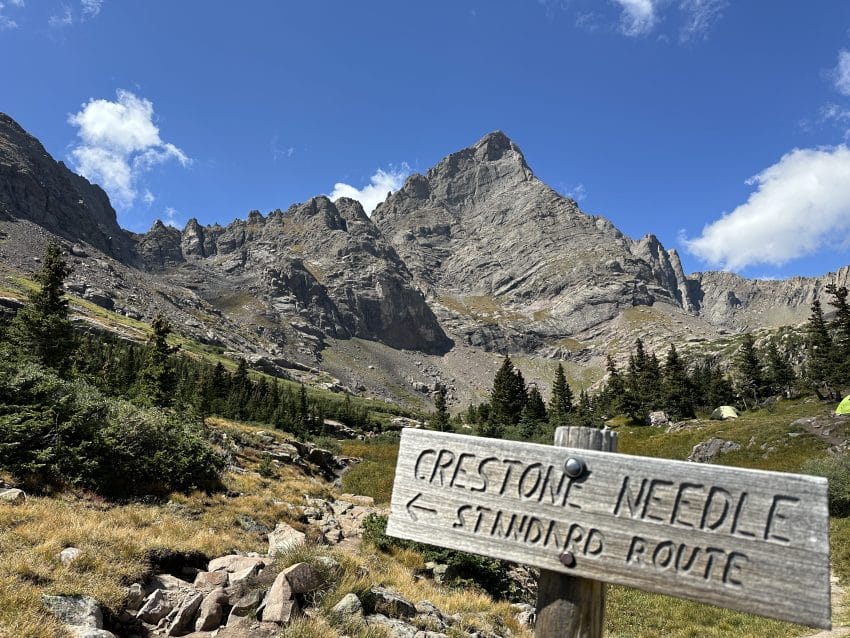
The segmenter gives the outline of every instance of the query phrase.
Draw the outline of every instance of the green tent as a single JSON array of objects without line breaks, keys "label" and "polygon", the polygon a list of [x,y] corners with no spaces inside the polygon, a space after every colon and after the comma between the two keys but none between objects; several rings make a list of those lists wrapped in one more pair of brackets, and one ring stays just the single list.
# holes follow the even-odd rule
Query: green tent
[{"label": "green tent", "polygon": [[838,415],[850,414],[850,394],[842,400],[835,410],[835,414]]},{"label": "green tent", "polygon": [[711,414],[710,418],[713,419],[718,420],[735,419],[739,417],[738,411],[733,406],[723,405],[716,408]]}]

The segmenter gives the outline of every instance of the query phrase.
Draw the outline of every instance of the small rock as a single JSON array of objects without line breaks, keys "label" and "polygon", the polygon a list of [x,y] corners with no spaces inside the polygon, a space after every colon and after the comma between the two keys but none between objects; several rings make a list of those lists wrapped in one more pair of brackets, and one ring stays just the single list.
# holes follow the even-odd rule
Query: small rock
[{"label": "small rock", "polygon": [[74,561],[79,558],[82,553],[80,549],[73,547],[69,547],[62,550],[57,556],[57,557],[64,565],[68,565]]},{"label": "small rock", "polygon": [[664,411],[653,411],[648,414],[647,421],[649,425],[656,426],[667,425],[670,421],[667,415]]},{"label": "small rock", "polygon": [[262,568],[262,563],[256,563],[247,566],[243,569],[229,574],[229,580],[230,584],[236,584],[247,580],[259,574]]},{"label": "small rock", "polygon": [[147,591],[150,592],[159,589],[166,591],[175,591],[191,589],[193,585],[189,582],[168,574],[157,574],[151,578],[149,585],[148,583]]},{"label": "small rock", "polygon": [[15,488],[10,489],[0,490],[0,502],[12,504],[23,504],[26,500],[26,494],[22,490]]},{"label": "small rock", "polygon": [[284,523],[278,523],[274,531],[268,534],[269,549],[268,553],[270,557],[283,553],[297,546],[305,543],[306,538],[305,534]]},{"label": "small rock", "polygon": [[231,622],[236,623],[235,618],[241,618],[251,616],[255,614],[262,600],[262,592],[255,590],[246,594],[240,598],[233,604],[228,621],[227,625],[231,626]]},{"label": "small rock", "polygon": [[415,627],[404,622],[393,618],[389,618],[382,614],[373,614],[365,618],[367,625],[378,627],[384,630],[394,638],[414,638],[419,630]]},{"label": "small rock", "polygon": [[528,628],[533,628],[536,621],[536,611],[533,605],[525,603],[514,603],[512,606],[516,612],[514,617],[521,626]]},{"label": "small rock", "polygon": [[357,596],[353,593],[348,593],[332,608],[332,612],[341,616],[363,616],[363,605]]},{"label": "small rock", "polygon": [[68,625],[66,627],[74,638],[116,638],[115,634],[103,629],[83,626]]}]

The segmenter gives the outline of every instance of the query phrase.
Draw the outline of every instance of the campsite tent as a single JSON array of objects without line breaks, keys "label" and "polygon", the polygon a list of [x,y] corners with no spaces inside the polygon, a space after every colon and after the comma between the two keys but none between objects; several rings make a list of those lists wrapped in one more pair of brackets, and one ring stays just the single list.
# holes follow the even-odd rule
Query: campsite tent
[{"label": "campsite tent", "polygon": [[713,419],[718,420],[735,419],[739,417],[738,411],[732,406],[727,405],[723,405],[718,407],[711,413],[710,418]]},{"label": "campsite tent", "polygon": [[848,395],[840,402],[835,411],[835,414],[838,415],[850,414],[850,395]]}]

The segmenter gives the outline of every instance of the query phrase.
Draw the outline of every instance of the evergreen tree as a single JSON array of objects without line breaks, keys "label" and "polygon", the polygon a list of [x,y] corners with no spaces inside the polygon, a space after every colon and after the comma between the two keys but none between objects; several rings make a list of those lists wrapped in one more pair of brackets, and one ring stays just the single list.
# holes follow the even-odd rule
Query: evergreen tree
[{"label": "evergreen tree", "polygon": [[773,394],[778,394],[786,392],[794,383],[796,379],[796,375],[793,368],[787,358],[782,355],[775,341],[771,341],[768,345],[765,355],[766,357],[766,369],[765,382]]},{"label": "evergreen tree", "polygon": [[675,421],[684,418],[692,418],[695,414],[694,409],[693,390],[684,365],[674,345],[671,344],[664,364],[662,391],[664,408]]},{"label": "evergreen tree", "polygon": [[749,399],[752,404],[757,404],[761,397],[765,383],[759,358],[755,346],[755,340],[751,333],[746,333],[743,337],[742,343],[736,357],[737,387],[739,393],[746,403]]},{"label": "evergreen tree", "polygon": [[619,413],[623,410],[623,400],[625,392],[625,386],[624,381],[614,361],[613,357],[609,354],[606,360],[606,368],[608,376],[605,389],[605,393],[609,411],[612,416]]},{"label": "evergreen tree", "polygon": [[529,389],[527,402],[520,416],[520,432],[525,440],[533,440],[542,437],[546,428],[547,420],[547,410],[541,395],[536,385],[532,384]]},{"label": "evergreen tree", "polygon": [[559,362],[556,369],[554,381],[552,387],[552,392],[549,403],[548,416],[553,427],[560,427],[569,425],[570,415],[573,410],[573,395],[570,387],[567,381],[562,364]]},{"label": "evergreen tree", "polygon": [[490,404],[490,420],[503,427],[518,422],[523,408],[527,400],[527,395],[524,380],[520,371],[515,368],[509,356],[507,356],[494,378]]},{"label": "evergreen tree", "polygon": [[836,309],[836,316],[832,324],[834,335],[834,355],[836,371],[836,382],[840,385],[847,385],[850,380],[850,305],[847,300],[849,290],[845,287],[837,287],[833,282],[826,286],[826,292],[834,298],[828,303]]},{"label": "evergreen tree", "polygon": [[173,380],[173,368],[170,356],[178,349],[167,344],[167,336],[171,333],[170,323],[159,313],[151,323],[153,331],[149,338],[144,361],[137,384],[136,397],[142,404],[151,406],[166,407],[171,403],[171,396]]},{"label": "evergreen tree", "polygon": [[38,287],[27,294],[27,304],[17,312],[8,329],[8,337],[19,349],[19,354],[32,356],[45,365],[55,368],[61,368],[68,364],[73,342],[71,328],[68,316],[68,302],[61,287],[72,269],[62,259],[60,245],[53,239],[47,245],[41,270],[33,275]]},{"label": "evergreen tree", "polygon": [[452,430],[449,413],[447,408],[446,395],[446,389],[442,384],[438,384],[434,398],[435,410],[432,414],[430,420],[430,427],[435,430],[442,432],[447,432]]},{"label": "evergreen tree", "polygon": [[821,399],[836,399],[839,395],[834,386],[836,374],[832,339],[829,333],[820,302],[816,298],[812,304],[810,317],[806,329],[807,362],[806,369],[807,380]]}]

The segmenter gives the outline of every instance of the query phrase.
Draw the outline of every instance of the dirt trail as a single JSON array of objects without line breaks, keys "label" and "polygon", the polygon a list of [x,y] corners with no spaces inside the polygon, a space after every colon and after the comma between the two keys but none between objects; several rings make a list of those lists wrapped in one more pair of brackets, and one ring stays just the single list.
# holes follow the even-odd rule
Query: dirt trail
[{"label": "dirt trail", "polygon": [[821,631],[811,635],[807,638],[835,638],[850,637],[850,626],[844,623],[839,623],[839,619],[843,617],[846,607],[847,600],[846,599],[847,593],[845,587],[839,585],[837,577],[831,576],[831,584],[832,594],[831,598],[833,625],[833,629],[828,631]]}]

